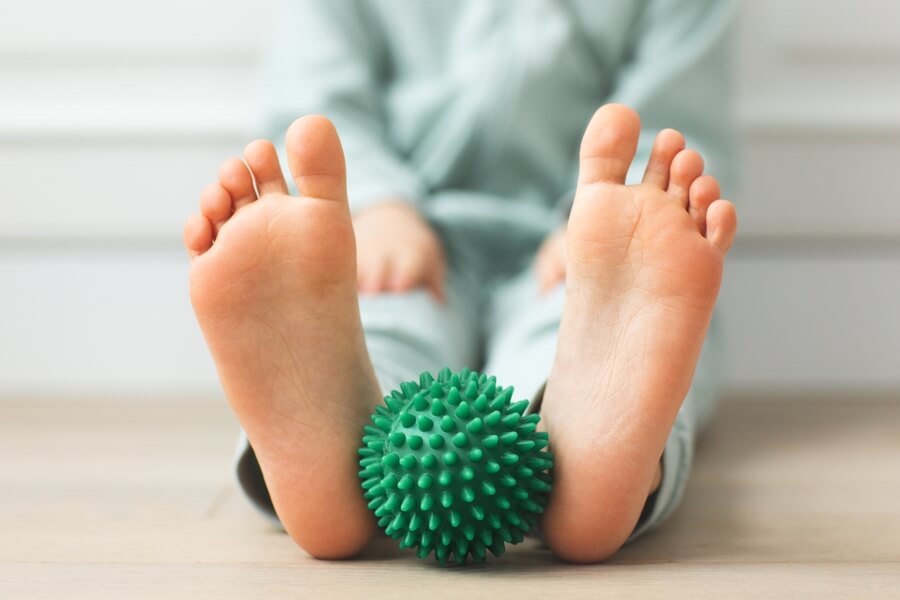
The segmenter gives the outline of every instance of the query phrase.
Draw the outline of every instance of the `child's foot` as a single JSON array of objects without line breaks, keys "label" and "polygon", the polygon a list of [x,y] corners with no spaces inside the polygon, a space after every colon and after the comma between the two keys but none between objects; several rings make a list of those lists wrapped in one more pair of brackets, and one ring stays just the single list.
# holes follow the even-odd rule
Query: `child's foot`
[{"label": "child's foot", "polygon": [[696,152],[684,149],[684,138],[672,129],[659,133],[643,184],[624,186],[625,175],[634,156],[640,128],[638,116],[628,108],[608,104],[595,113],[582,142],[579,186],[567,229],[567,259],[566,304],[560,328],[557,354],[541,410],[551,436],[556,465],[554,488],[543,525],[548,544],[560,557],[579,562],[595,562],[611,556],[628,538],[653,487],[661,454],[689,386],[711,317],[721,279],[724,257],[732,243],[737,222],[732,204],[720,199],[717,181],[702,174],[703,160]]},{"label": "child's foot", "polygon": [[359,488],[355,456],[364,423],[381,397],[365,346],[357,300],[355,240],[346,196],[344,162],[340,143],[332,124],[322,117],[304,117],[293,124],[287,134],[287,157],[301,197],[289,196],[272,143],[254,141],[245,149],[245,161],[233,158],[220,166],[219,181],[207,187],[201,197],[201,212],[187,220],[184,243],[192,257],[190,289],[195,312],[214,359],[224,390],[256,453],[275,508],[287,532],[311,555],[326,558],[346,557],[359,551],[374,534],[375,524]]}]

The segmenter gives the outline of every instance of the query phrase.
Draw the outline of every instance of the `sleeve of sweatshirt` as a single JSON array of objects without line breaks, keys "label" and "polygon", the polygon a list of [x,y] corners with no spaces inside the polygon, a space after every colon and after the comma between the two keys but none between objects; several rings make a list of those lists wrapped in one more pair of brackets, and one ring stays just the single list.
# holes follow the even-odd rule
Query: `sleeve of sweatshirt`
[{"label": "sleeve of sweatshirt", "polygon": [[733,25],[737,4],[732,0],[648,0],[632,27],[630,49],[627,61],[622,65],[608,101],[625,104],[637,110],[642,120],[642,135],[628,181],[640,181],[656,134],[663,128],[674,128],[684,132],[688,147],[696,149],[706,160],[706,171],[719,179],[725,195],[731,194],[736,178],[733,114]]},{"label": "sleeve of sweatshirt", "polygon": [[423,186],[417,174],[392,147],[388,133],[383,105],[383,95],[387,73],[388,50],[377,18],[362,0],[284,0],[279,3],[275,31],[263,62],[261,105],[266,126],[284,157],[284,133],[293,119],[306,114],[322,114],[333,121],[341,138],[347,162],[349,197],[352,211],[357,211],[379,200],[390,199],[416,203],[423,195]]}]

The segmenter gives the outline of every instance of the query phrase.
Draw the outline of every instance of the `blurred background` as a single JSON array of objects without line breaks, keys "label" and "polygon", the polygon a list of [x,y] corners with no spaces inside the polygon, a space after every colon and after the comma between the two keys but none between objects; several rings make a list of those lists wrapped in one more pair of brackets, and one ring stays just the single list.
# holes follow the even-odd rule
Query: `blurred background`
[{"label": "blurred background", "polygon": [[[142,398],[219,397],[215,373],[192,315],[187,294],[187,259],[179,243],[183,220],[195,209],[200,188],[214,177],[218,164],[257,134],[255,64],[271,18],[272,1],[159,0],[140,4],[100,0],[0,3],[0,371],[0,398]],[[727,392],[733,396],[789,395],[798,398],[900,394],[900,8],[892,0],[843,0],[834,2],[757,0],[744,3],[739,20],[739,125],[743,154],[743,186],[737,198],[740,221],[739,240],[731,256],[719,305],[728,348]]]}]

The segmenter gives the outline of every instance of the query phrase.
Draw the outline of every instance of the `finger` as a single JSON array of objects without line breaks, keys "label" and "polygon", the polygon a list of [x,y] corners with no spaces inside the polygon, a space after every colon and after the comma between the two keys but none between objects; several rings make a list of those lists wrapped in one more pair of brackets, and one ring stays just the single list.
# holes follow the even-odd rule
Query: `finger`
[{"label": "finger", "polygon": [[547,245],[536,259],[535,266],[539,290],[543,294],[565,279],[565,262],[559,250],[551,245]]},{"label": "finger", "polygon": [[446,295],[446,262],[443,257],[439,257],[435,262],[432,269],[428,270],[426,274],[426,286],[436,300],[440,303],[445,303],[447,298]]},{"label": "finger", "polygon": [[422,253],[411,251],[404,251],[403,253],[395,257],[393,261],[393,266],[387,286],[392,291],[400,292],[408,291],[425,282],[426,264],[427,262],[425,257]]},{"label": "finger", "polygon": [[546,247],[542,247],[535,258],[534,264],[535,274],[540,292],[544,292],[547,288],[552,275],[546,250]]},{"label": "finger", "polygon": [[565,265],[563,262],[554,261],[550,268],[547,280],[544,287],[541,291],[545,294],[565,281],[566,272]]},{"label": "finger", "polygon": [[358,277],[359,281],[359,292],[365,294],[377,294],[387,291],[387,282],[392,270],[389,258],[385,255],[373,257],[370,256],[364,264],[360,266]]}]

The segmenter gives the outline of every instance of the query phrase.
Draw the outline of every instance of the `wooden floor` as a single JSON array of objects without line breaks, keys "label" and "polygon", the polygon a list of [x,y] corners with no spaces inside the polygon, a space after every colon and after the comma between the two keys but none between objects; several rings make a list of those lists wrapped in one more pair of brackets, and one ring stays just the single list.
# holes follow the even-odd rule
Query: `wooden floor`
[{"label": "wooden floor", "polygon": [[640,597],[687,598],[773,597],[900,598],[900,401],[850,400],[839,402],[733,401],[724,405],[710,433],[699,442],[694,473],[681,508],[663,528],[636,541],[607,564],[587,567],[564,565],[534,543],[523,543],[492,564],[467,568],[441,568],[392,549],[388,539],[376,544],[366,556],[352,562],[319,562],[308,558],[246,504],[232,483],[230,468],[236,425],[222,403],[116,402],[0,402],[0,598],[272,598],[295,597],[473,598]]}]

